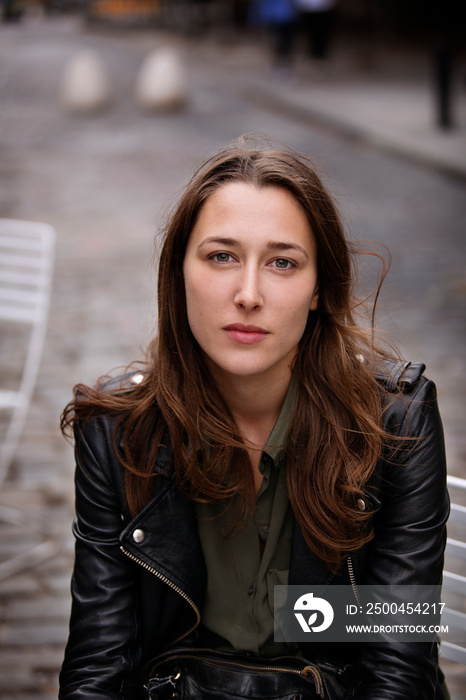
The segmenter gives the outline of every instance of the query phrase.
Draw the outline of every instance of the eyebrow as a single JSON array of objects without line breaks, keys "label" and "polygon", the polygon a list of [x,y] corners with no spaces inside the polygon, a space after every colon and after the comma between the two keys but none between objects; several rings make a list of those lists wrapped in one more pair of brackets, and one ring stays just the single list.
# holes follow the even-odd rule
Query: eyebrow
[{"label": "eyebrow", "polygon": [[[297,244],[289,242],[274,241],[270,241],[266,244],[268,249],[279,251],[295,250],[302,253],[306,258],[310,258],[307,252],[304,248]],[[218,245],[229,247],[240,247],[241,245],[239,241],[233,238],[217,237],[208,237],[201,242],[198,247],[200,249],[206,245],[214,243]]]}]

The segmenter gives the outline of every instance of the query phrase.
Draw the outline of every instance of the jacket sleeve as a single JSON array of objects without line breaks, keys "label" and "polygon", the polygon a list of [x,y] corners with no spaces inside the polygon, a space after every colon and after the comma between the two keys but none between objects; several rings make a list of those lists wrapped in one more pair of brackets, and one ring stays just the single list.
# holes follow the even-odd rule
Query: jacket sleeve
[{"label": "jacket sleeve", "polygon": [[[381,508],[375,519],[375,536],[369,549],[363,584],[441,585],[449,501],[446,486],[446,466],[442,425],[437,406],[435,385],[422,376],[411,389],[395,399],[386,410],[386,427],[393,435],[408,439],[397,443],[383,463],[380,484]],[[438,643],[406,643],[368,644],[362,648],[360,657],[362,686],[356,700],[433,700],[436,696]]]},{"label": "jacket sleeve", "polygon": [[[93,418],[82,428],[78,423],[75,427],[76,447],[76,516],[73,527],[76,543],[75,565],[72,580],[72,611],[70,623],[70,633],[60,677],[60,700],[96,699],[119,700],[140,698],[137,684],[131,681],[133,669],[139,667],[140,656],[139,631],[136,617],[137,605],[137,580],[132,563],[119,549],[118,536],[123,528],[121,503],[111,476],[117,473],[117,460],[112,447],[113,441],[111,421],[105,418]],[[113,634],[117,627],[118,635]]]}]

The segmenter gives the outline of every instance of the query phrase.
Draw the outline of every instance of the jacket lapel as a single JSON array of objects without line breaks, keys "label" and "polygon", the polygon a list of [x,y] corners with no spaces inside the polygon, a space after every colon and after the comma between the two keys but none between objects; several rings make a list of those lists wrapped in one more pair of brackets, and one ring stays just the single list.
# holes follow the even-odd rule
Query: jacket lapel
[{"label": "jacket lapel", "polygon": [[200,607],[203,601],[207,578],[206,569],[193,511],[192,504],[178,488],[172,471],[168,471],[155,477],[159,480],[157,492],[154,498],[129,524],[123,531],[120,537],[120,544],[135,559],[150,571],[193,601],[196,606]]}]

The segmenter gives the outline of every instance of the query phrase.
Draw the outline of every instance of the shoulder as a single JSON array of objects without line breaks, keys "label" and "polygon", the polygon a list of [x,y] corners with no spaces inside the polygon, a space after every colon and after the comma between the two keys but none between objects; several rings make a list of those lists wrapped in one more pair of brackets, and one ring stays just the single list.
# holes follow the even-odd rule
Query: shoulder
[{"label": "shoulder", "polygon": [[[75,447],[77,458],[85,459],[88,470],[92,464],[105,465],[106,471],[121,470],[121,461],[118,457],[118,453],[123,451],[122,440],[123,427],[128,411],[124,408],[126,396],[130,400],[130,396],[142,382],[144,378],[144,373],[133,371],[114,377],[103,377],[92,389],[92,398],[94,406],[91,414],[84,417],[78,417],[74,422],[73,426],[75,441]],[[87,400],[84,386],[81,390],[79,386],[76,395],[77,402],[82,395]],[[110,399],[113,395],[117,400],[113,405]]]},{"label": "shoulder", "polygon": [[[442,528],[448,514],[448,498],[446,488],[446,460],[443,428],[437,401],[437,391],[434,383],[424,375],[424,365],[420,363],[395,363],[385,362],[377,378],[380,383],[383,397],[383,427],[387,436],[380,459],[377,463],[374,482],[379,493],[377,498],[394,503],[393,508],[385,508],[378,523],[385,525],[395,519],[398,523],[407,524],[427,518]],[[424,527],[425,534],[429,528]]]},{"label": "shoulder", "polygon": [[385,359],[373,374],[381,387],[384,411],[383,416],[384,429],[389,433],[395,435],[418,435],[423,432],[422,426],[428,424],[431,428],[442,429],[437,404],[437,391],[434,382],[425,376],[425,364],[418,362],[398,362]]},{"label": "shoulder", "polygon": [[143,370],[131,370],[113,377],[108,375],[103,377],[97,382],[96,387],[98,390],[109,394],[121,394],[134,391],[138,386],[142,384],[147,375],[147,372]]},{"label": "shoulder", "polygon": [[[76,392],[76,398],[78,405],[82,397],[87,403],[90,395],[93,405],[91,417],[82,418],[78,417],[74,424],[74,430],[76,438],[82,437],[88,439],[92,442],[101,440],[105,434],[112,433],[117,425],[122,422],[126,413],[124,409],[125,399],[130,400],[136,389],[143,382],[145,374],[141,372],[133,371],[113,377],[107,375],[98,380],[94,387],[89,389],[83,385],[78,385]],[[113,395],[117,400],[113,406],[111,401]],[[121,408],[117,409],[119,403]]]},{"label": "shoulder", "polygon": [[[157,413],[155,398],[146,403],[146,412],[138,415],[138,410],[143,402],[150,398],[145,380],[148,373],[140,370],[125,373],[118,376],[101,378],[95,387],[94,394],[97,398],[91,415],[84,418],[78,418],[73,424],[77,461],[85,462],[87,470],[115,480],[119,483],[124,472],[126,435],[125,428],[130,425],[134,417],[141,423],[146,413],[151,419],[145,422],[148,429],[153,430],[155,424],[153,418]],[[162,418],[163,436],[154,468],[164,470],[169,462],[171,451],[170,435]]]}]

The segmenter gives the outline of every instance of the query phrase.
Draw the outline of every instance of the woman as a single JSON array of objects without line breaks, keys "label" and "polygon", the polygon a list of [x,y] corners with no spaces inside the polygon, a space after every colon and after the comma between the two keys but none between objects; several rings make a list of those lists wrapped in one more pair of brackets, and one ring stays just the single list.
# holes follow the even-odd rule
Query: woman
[{"label": "woman", "polygon": [[[374,333],[357,327],[353,318],[352,257],[333,201],[307,161],[290,153],[249,146],[241,141],[212,157],[192,178],[168,224],[158,270],[159,330],[143,369],[91,388],[79,385],[63,417],[63,428],[73,425],[76,438],[76,560],[72,583],[73,603],[69,640],[61,675],[60,698],[141,698],[145,682],[154,697],[183,697],[178,673],[158,674],[156,658],[168,649],[182,646],[266,658],[294,655],[321,665],[327,696],[385,700],[442,698],[435,643],[302,644],[273,641],[273,586],[279,584],[368,584],[438,585],[441,580],[448,505],[442,432],[433,383],[423,377],[423,365],[390,361],[374,344]],[[332,687],[329,668],[355,670],[345,691]],[[220,685],[188,697],[224,697]],[[229,691],[228,697],[243,697],[239,690]],[[244,697],[273,697],[249,693]]]}]

